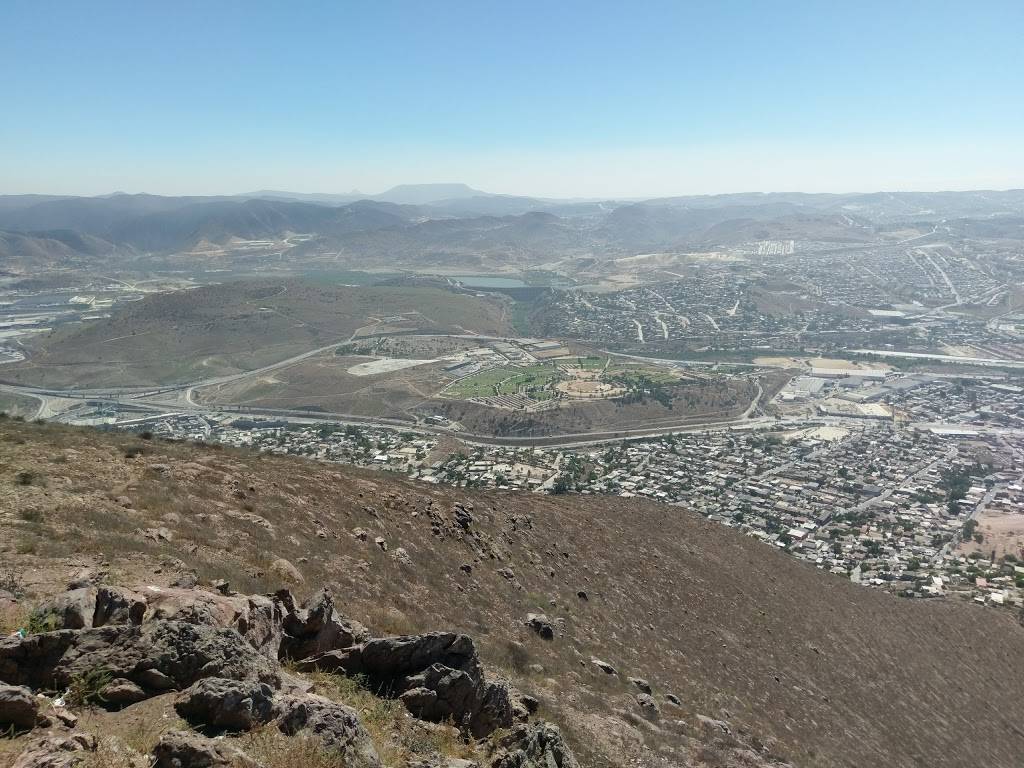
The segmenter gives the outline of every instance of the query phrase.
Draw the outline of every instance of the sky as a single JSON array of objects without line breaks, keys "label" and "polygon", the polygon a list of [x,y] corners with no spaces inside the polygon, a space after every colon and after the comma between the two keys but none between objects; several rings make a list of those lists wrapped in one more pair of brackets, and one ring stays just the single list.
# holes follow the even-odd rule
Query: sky
[{"label": "sky", "polygon": [[462,182],[487,191],[553,197],[640,197],[749,191],[876,191],[1024,187],[1024,2],[1020,0],[707,1],[603,0],[284,2],[201,0],[154,2],[0,0],[0,193],[100,194],[118,191],[170,194],[226,194],[272,189],[306,192],[379,192],[398,183]]}]

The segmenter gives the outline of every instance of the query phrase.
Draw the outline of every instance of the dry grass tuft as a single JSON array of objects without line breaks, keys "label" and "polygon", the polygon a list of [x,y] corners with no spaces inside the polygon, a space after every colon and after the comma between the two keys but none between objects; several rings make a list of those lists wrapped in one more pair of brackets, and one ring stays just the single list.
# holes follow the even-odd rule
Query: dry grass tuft
[{"label": "dry grass tuft", "polygon": [[354,709],[370,736],[386,766],[403,766],[414,758],[434,757],[451,758],[472,758],[474,753],[472,746],[467,743],[454,725],[428,723],[413,718],[399,701],[376,696],[364,687],[357,680],[327,673],[313,673],[309,678],[314,684],[317,693]]},{"label": "dry grass tuft", "polygon": [[284,735],[272,724],[239,737],[235,743],[243,752],[266,768],[346,768],[346,762],[338,752],[326,749],[320,739],[306,734],[300,734],[290,737]]}]

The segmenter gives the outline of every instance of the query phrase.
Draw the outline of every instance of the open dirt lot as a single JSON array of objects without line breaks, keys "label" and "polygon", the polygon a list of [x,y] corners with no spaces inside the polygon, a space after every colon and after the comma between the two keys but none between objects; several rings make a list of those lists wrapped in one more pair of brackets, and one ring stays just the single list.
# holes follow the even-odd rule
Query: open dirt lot
[{"label": "open dirt lot", "polygon": [[1024,560],[1024,511],[1009,514],[1000,511],[988,510],[974,517],[979,522],[976,531],[984,536],[982,544],[978,544],[973,540],[962,543],[958,550],[963,554],[980,551],[988,558],[994,549],[997,559],[1008,553]]}]

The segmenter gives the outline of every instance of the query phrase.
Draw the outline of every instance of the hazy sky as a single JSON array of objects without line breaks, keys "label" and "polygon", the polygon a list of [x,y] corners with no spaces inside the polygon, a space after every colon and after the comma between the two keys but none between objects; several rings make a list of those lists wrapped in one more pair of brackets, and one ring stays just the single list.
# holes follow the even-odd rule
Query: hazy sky
[{"label": "hazy sky", "polygon": [[489,191],[554,196],[641,196],[762,190],[825,191],[1024,187],[1024,0],[803,2],[769,1],[493,1],[233,2],[218,0],[148,2],[0,0],[0,193],[39,192],[93,194],[117,190],[165,193],[235,193],[264,188],[326,192],[376,192],[397,183],[460,181]]}]

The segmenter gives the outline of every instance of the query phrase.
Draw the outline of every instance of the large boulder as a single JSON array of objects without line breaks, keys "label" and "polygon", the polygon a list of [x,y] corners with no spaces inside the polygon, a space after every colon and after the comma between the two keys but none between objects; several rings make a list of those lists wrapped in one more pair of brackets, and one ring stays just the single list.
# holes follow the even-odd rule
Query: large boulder
[{"label": "large boulder", "polygon": [[260,768],[259,764],[254,761],[237,748],[220,740],[206,738],[194,733],[175,731],[163,735],[153,750],[153,768]]},{"label": "large boulder", "polygon": [[90,753],[95,752],[97,745],[95,737],[90,734],[78,732],[52,732],[30,741],[10,768],[73,768],[83,762]]},{"label": "large boulder", "polygon": [[0,681],[37,689],[56,690],[66,688],[73,680],[102,670],[114,678],[124,678],[151,692],[184,688],[205,677],[220,677],[241,680],[255,680],[275,686],[280,684],[278,665],[259,653],[234,630],[172,621],[164,621],[140,625],[121,625],[74,631],[66,630],[0,640]]},{"label": "large boulder", "polygon": [[280,659],[300,660],[329,651],[349,647],[369,639],[370,633],[363,625],[340,615],[336,610],[332,594],[325,587],[311,598],[303,608],[296,608],[291,594],[285,591],[277,593],[275,597],[279,599],[287,612],[283,620],[283,635],[280,645]]},{"label": "large boulder", "polygon": [[647,693],[639,693],[636,697],[636,701],[644,717],[650,720],[657,720],[660,716],[660,710],[653,696]]},{"label": "large boulder", "polygon": [[302,574],[295,565],[286,559],[282,558],[278,558],[270,564],[268,571],[282,582],[292,585],[302,585],[305,580]]},{"label": "large boulder", "polygon": [[174,705],[178,714],[191,724],[235,731],[249,730],[258,725],[268,722],[276,717],[277,711],[274,701],[274,690],[264,683],[216,678],[206,678],[196,682],[184,692]]},{"label": "large boulder", "polygon": [[0,732],[6,731],[12,727],[16,730],[30,729],[35,726],[39,710],[38,701],[31,691],[27,688],[19,686],[0,685]]},{"label": "large boulder", "polygon": [[33,611],[33,624],[48,631],[91,628],[114,624],[140,624],[147,609],[145,599],[136,592],[118,587],[86,585],[64,592],[44,602]]},{"label": "large boulder", "polygon": [[546,614],[528,613],[526,618],[525,625],[531,629],[543,639],[550,640],[554,640],[554,630]]},{"label": "large boulder", "polygon": [[328,671],[340,670],[351,676],[358,675],[365,676],[372,690],[386,692],[405,677],[417,674],[434,664],[462,671],[475,678],[483,676],[473,640],[469,636],[450,632],[432,632],[424,634],[371,639],[350,647],[322,654],[298,665],[300,669],[322,669]]},{"label": "large boulder", "polygon": [[59,594],[36,607],[32,614],[32,625],[51,631],[66,629],[92,628],[96,602],[97,588],[90,586],[86,586]]},{"label": "large boulder", "polygon": [[271,659],[301,659],[331,650],[350,646],[368,639],[371,633],[360,624],[337,613],[331,593],[324,589],[315,595],[304,608],[297,608],[291,594],[285,589],[271,596],[229,594],[194,588],[145,586],[136,591],[116,587],[87,585],[58,595],[40,606],[35,612],[33,623],[47,631],[170,621],[234,629],[254,648]]},{"label": "large boulder", "polygon": [[115,678],[101,688],[98,693],[97,697],[99,701],[109,708],[117,708],[130,705],[146,699],[150,696],[142,687],[131,681],[123,678]]},{"label": "large boulder", "polygon": [[97,589],[92,623],[92,627],[123,624],[142,624],[147,608],[147,604],[144,596],[131,590],[110,586],[102,586]]},{"label": "large boulder", "polygon": [[262,595],[227,595],[200,589],[168,588],[147,587],[142,591],[147,603],[146,621],[158,621],[175,620],[201,625],[234,629],[254,648],[269,658],[277,659],[280,651],[282,623],[286,614],[285,606],[278,596],[269,597]]},{"label": "large boulder", "polygon": [[300,663],[299,669],[334,671],[363,678],[372,692],[399,698],[414,716],[435,722],[451,720],[477,737],[486,736],[498,727],[507,727],[513,723],[511,693],[506,685],[485,680],[473,640],[465,635],[445,631],[419,635],[372,639],[346,649],[324,653]]},{"label": "large boulder", "polygon": [[493,742],[489,764],[491,768],[579,768],[579,764],[563,738],[558,728],[546,722],[539,721],[530,725],[518,724]]},{"label": "large boulder", "polygon": [[340,753],[345,768],[379,768],[381,762],[372,741],[360,722],[354,710],[325,698],[314,695],[284,696],[279,700],[280,716],[277,726],[284,734],[293,735],[305,731],[319,739],[326,750]]}]

